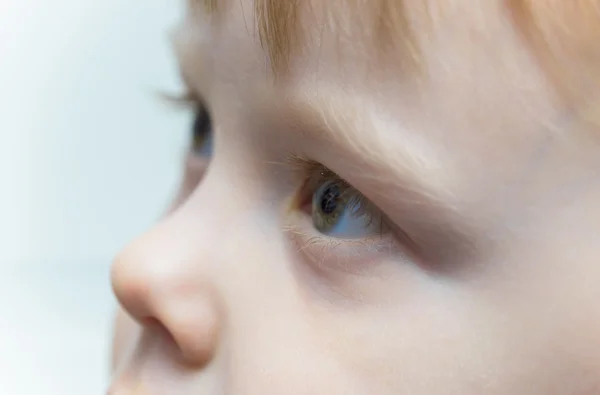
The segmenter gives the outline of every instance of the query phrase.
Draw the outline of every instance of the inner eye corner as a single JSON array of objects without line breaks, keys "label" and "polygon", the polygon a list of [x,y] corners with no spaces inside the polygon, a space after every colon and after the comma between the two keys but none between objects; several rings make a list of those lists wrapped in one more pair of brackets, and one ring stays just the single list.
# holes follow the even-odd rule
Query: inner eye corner
[{"label": "inner eye corner", "polygon": [[315,191],[308,187],[308,183],[305,183],[305,185],[298,193],[292,204],[294,209],[299,211],[303,211],[312,216],[312,209],[313,199]]}]

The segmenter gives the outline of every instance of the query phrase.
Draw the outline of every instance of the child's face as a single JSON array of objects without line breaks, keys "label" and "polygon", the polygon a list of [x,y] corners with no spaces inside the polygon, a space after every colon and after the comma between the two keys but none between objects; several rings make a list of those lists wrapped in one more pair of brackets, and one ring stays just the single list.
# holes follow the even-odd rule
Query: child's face
[{"label": "child's face", "polygon": [[[191,92],[206,104],[214,129],[214,151],[190,150],[178,203],[162,221],[127,247],[114,263],[113,284],[124,311],[117,323],[114,394],[351,395],[397,394],[402,395],[588,395],[600,393],[600,209],[600,154],[589,134],[582,133],[573,109],[563,102],[499,2],[453,1],[441,9],[407,10],[419,51],[414,56],[377,47],[363,32],[367,12],[346,12],[331,29],[317,6],[300,14],[304,41],[290,55],[285,74],[275,79],[255,29],[253,1],[235,0],[212,18],[194,6],[172,36],[183,74]],[[212,133],[210,125],[197,122],[197,135]]]}]

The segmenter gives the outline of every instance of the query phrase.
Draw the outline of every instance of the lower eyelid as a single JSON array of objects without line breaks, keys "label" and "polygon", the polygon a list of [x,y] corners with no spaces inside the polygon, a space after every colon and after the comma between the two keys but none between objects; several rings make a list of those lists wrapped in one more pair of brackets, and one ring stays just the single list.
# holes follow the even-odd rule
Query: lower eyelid
[{"label": "lower eyelid", "polygon": [[308,260],[311,265],[317,266],[320,270],[337,271],[362,275],[374,271],[374,267],[386,261],[399,259],[406,260],[408,255],[403,247],[396,239],[392,233],[388,233],[367,238],[357,239],[344,239],[329,237],[320,233],[313,229],[311,219],[307,216],[300,213],[290,214],[290,218],[284,230],[289,236],[294,248]]},{"label": "lower eyelid", "polygon": [[210,163],[210,157],[205,157],[199,156],[194,154],[191,150],[190,152],[186,153],[183,165],[184,167],[184,177],[187,184],[192,182],[196,184],[200,182],[207,170]]},{"label": "lower eyelid", "polygon": [[207,168],[210,161],[209,157],[200,156],[194,154],[193,150],[189,150],[185,155],[184,163],[186,170],[199,171],[203,171]]}]

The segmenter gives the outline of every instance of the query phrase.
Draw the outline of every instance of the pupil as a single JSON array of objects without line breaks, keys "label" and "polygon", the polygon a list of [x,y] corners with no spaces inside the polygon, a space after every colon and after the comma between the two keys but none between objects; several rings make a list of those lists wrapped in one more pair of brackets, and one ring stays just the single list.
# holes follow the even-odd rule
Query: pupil
[{"label": "pupil", "polygon": [[335,186],[329,186],[323,193],[320,205],[322,212],[326,214],[331,214],[336,210],[337,206],[337,202],[340,196],[339,188]]},{"label": "pupil", "polygon": [[199,108],[198,112],[194,121],[193,129],[194,137],[197,138],[204,138],[210,131],[211,125],[211,121],[207,111],[203,108]]}]

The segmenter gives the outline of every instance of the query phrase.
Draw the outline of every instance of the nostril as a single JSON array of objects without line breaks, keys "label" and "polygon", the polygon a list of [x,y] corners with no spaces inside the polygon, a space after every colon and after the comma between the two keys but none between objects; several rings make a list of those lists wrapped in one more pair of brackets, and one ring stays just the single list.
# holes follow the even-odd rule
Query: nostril
[{"label": "nostril", "polygon": [[151,332],[173,344],[178,348],[179,348],[175,339],[173,335],[165,325],[159,320],[153,317],[142,317],[139,321],[148,332]]},{"label": "nostril", "polygon": [[158,338],[164,348],[165,352],[169,353],[176,359],[181,360],[182,363],[187,363],[186,346],[180,344],[175,336],[178,328],[173,328],[176,332],[172,333],[161,321],[151,316],[141,317],[139,321],[145,329],[147,334],[156,341]]},{"label": "nostril", "polygon": [[203,366],[211,360],[218,340],[218,319],[207,302],[195,299],[193,308],[182,308],[174,304],[157,316],[148,315],[139,317],[138,321],[145,329],[147,334],[156,340],[159,339],[166,350],[175,351],[174,357],[186,365]]},{"label": "nostril", "polygon": [[140,319],[140,323],[144,326],[150,328],[164,328],[160,321],[153,317],[143,317]]}]

